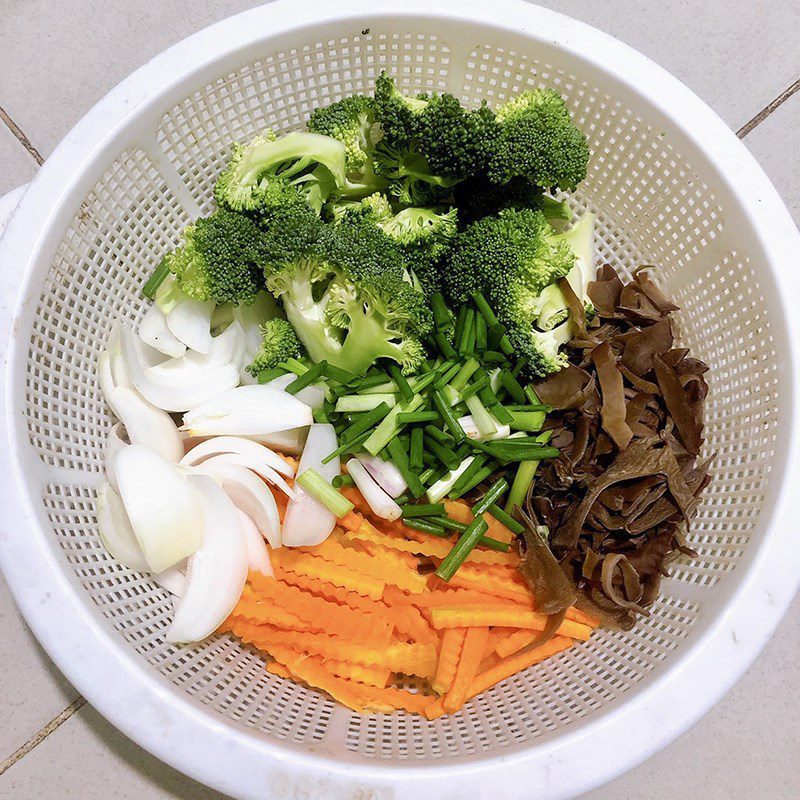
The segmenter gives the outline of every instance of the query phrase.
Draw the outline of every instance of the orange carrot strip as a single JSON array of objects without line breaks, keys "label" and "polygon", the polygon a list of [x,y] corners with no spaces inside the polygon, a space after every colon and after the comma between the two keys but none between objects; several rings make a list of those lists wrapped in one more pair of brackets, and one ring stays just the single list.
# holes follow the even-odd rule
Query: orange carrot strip
[{"label": "orange carrot strip", "polygon": [[466,564],[461,566],[448,583],[452,586],[480,591],[526,604],[531,602],[533,595],[527,587],[512,583],[506,582],[491,574],[483,572]]},{"label": "orange carrot strip", "polygon": [[[441,590],[437,589],[418,596],[406,595],[415,606],[432,608],[439,606],[462,606],[494,604],[508,606],[511,601],[506,598],[474,590],[464,589]],[[522,609],[534,610],[533,598],[529,597],[526,602],[521,602],[517,605]]]},{"label": "orange carrot strip", "polygon": [[445,630],[442,639],[437,667],[432,687],[440,695],[445,695],[452,685],[458,665],[466,634],[466,629],[460,628],[452,628]]},{"label": "orange carrot strip", "polygon": [[556,636],[541,646],[526,653],[503,660],[494,667],[477,675],[468,688],[467,693],[467,699],[472,698],[499,682],[509,677],[519,671],[527,668],[570,647],[573,643],[571,639],[564,637]]},{"label": "orange carrot strip", "polygon": [[494,651],[496,647],[500,642],[504,641],[512,635],[516,633],[518,629],[503,627],[495,627],[490,630],[489,639],[487,646],[487,653],[483,654],[485,656]]},{"label": "orange carrot strip", "polygon": [[[468,524],[473,520],[473,515],[468,505],[460,501],[444,500],[446,514],[455,520]],[[512,542],[515,538],[513,532],[489,514],[484,517],[489,525],[486,535],[490,537],[506,543]]]},{"label": "orange carrot strip", "polygon": [[341,661],[329,660],[324,662],[326,667],[334,676],[350,680],[379,688],[386,688],[391,678],[391,671],[385,668],[369,666]]},{"label": "orange carrot strip", "polygon": [[580,623],[587,625],[592,628],[596,628],[600,626],[600,619],[573,606],[568,609],[567,614],[567,618]]},{"label": "orange carrot strip", "polygon": [[[256,573],[251,573],[249,580],[255,592],[256,603],[248,608],[252,612],[257,612],[259,601],[264,605],[278,605],[306,620],[316,629],[365,643],[374,644],[389,643],[393,626],[380,617],[362,610],[357,615],[353,610],[309,593],[299,588],[287,585],[272,578]],[[243,610],[237,610],[239,616],[248,616]],[[261,619],[257,614],[254,618]]]},{"label": "orange carrot strip", "polygon": [[[535,638],[528,629],[522,629],[495,645],[495,652],[502,658],[507,658],[532,642]],[[565,620],[557,631],[557,635],[568,637],[580,641],[588,640],[592,629],[579,623]]]},{"label": "orange carrot strip", "polygon": [[284,608],[273,604],[260,603],[251,597],[242,596],[233,611],[231,616],[235,618],[243,618],[261,624],[271,624],[289,630],[303,631],[322,630],[317,624],[299,616]]},{"label": "orange carrot strip", "polygon": [[426,718],[431,721],[436,719],[446,714],[447,713],[444,708],[444,698],[440,697],[429,701],[429,704],[424,708],[423,713]]},{"label": "orange carrot strip", "polygon": [[359,513],[352,511],[346,515],[339,519],[339,523],[346,531],[355,531],[359,529],[364,521],[364,519]]},{"label": "orange carrot strip", "polygon": [[284,548],[274,551],[273,557],[278,565],[284,570],[301,574],[328,582],[372,599],[379,600],[385,587],[385,582],[372,576],[364,575],[349,568],[331,562],[307,553],[292,551]]},{"label": "orange carrot strip", "polygon": [[265,666],[267,671],[279,677],[293,679],[295,677],[288,667],[278,661],[272,661]]},{"label": "orange carrot strip", "polygon": [[[432,624],[436,628],[499,626],[521,628],[538,631],[544,630],[548,617],[538,612],[521,609],[516,606],[486,605],[487,606],[457,607],[438,607],[431,610]],[[592,628],[565,619],[557,630],[557,634],[584,641],[589,639]]]},{"label": "orange carrot strip", "polygon": [[398,586],[405,591],[414,592],[421,592],[427,587],[426,578],[407,566],[401,559],[390,553],[379,559],[368,554],[342,545],[329,539],[321,544],[304,551],[361,574]]},{"label": "orange carrot strip", "polygon": [[466,633],[456,673],[449,690],[445,696],[443,705],[445,710],[452,712],[461,708],[466,701],[468,691],[476,676],[488,639],[488,628],[484,627],[469,628]]}]

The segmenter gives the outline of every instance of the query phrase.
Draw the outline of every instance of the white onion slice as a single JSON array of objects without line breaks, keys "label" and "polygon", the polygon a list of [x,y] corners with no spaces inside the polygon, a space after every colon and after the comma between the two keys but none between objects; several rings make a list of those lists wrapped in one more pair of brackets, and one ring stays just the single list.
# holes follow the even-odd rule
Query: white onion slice
[{"label": "white onion slice", "polygon": [[160,586],[176,597],[182,597],[185,592],[187,580],[186,575],[186,571],[188,567],[188,559],[187,559],[159,573],[153,575],[154,581]]},{"label": "white onion slice", "polygon": [[193,472],[208,474],[218,482],[237,508],[249,516],[253,521],[264,538],[274,547],[280,547],[280,520],[276,502],[271,490],[261,479],[248,469],[237,464],[221,462],[214,457],[192,468]]},{"label": "white onion slice", "polygon": [[255,524],[249,516],[239,509],[237,509],[245,538],[246,547],[250,569],[266,576],[274,576],[268,551],[264,540]]},{"label": "white onion slice", "polygon": [[247,578],[248,560],[244,535],[236,508],[222,489],[209,477],[202,475],[191,475],[188,479],[194,495],[198,498],[202,520],[202,546],[189,560],[186,585],[184,595],[177,607],[173,621],[166,633],[167,642],[199,642],[214,632],[232,611],[240,597]]},{"label": "white onion slice", "polygon": [[186,473],[154,451],[140,444],[132,444],[120,450],[114,461],[114,468],[121,496],[133,530],[152,572],[161,572],[194,553],[200,545],[203,521],[195,495],[188,482]]},{"label": "white onion slice", "polygon": [[96,512],[98,520],[98,530],[102,543],[111,556],[124,565],[135,571],[142,572],[149,572],[149,565],[140,547],[121,498],[108,483],[103,483],[98,489],[96,504]]},{"label": "white onion slice", "polygon": [[398,497],[408,489],[407,484],[400,470],[391,461],[385,461],[377,456],[373,456],[367,453],[360,453],[355,456],[379,486],[385,492],[392,498]]},{"label": "white onion slice", "polygon": [[181,460],[181,464],[189,466],[195,465],[212,456],[229,453],[236,454],[263,462],[273,470],[285,476],[290,477],[294,474],[294,468],[278,455],[264,445],[252,440],[239,437],[221,436],[208,439],[192,448]]},{"label": "white onion slice", "polygon": [[109,405],[124,426],[131,443],[141,444],[154,450],[170,462],[177,463],[183,455],[183,447],[181,434],[169,414],[148,402],[134,390],[120,386],[112,390],[106,398]]},{"label": "white onion slice", "polygon": [[[283,544],[290,547],[309,546],[320,544],[331,534],[337,519],[329,510],[296,484],[295,489],[295,498],[288,502],[280,539]],[[305,470],[312,468],[318,471],[323,478],[330,481],[341,472],[339,456],[324,465],[322,460],[339,446],[333,426],[329,424],[311,424],[308,436],[298,467],[297,476],[301,475]]]},{"label": "white onion slice", "polygon": [[246,438],[254,440],[274,449],[287,454],[296,455],[301,453],[305,444],[308,432],[308,426],[304,426],[283,431],[279,431],[264,435],[248,436]]},{"label": "white onion slice", "polygon": [[402,509],[375,481],[361,462],[355,458],[351,458],[346,464],[348,472],[371,509],[377,516],[392,521],[398,519],[402,514]]},{"label": "white onion slice", "polygon": [[509,426],[495,421],[496,430],[493,434],[486,436],[482,435],[474,421],[473,416],[469,414],[458,418],[458,421],[468,438],[475,440],[494,440],[508,438],[511,432]]},{"label": "white onion slice", "polygon": [[449,472],[444,476],[429,487],[426,493],[430,503],[439,503],[451,489],[458,479],[474,460],[474,456],[467,456],[456,469]]},{"label": "white onion slice", "polygon": [[183,429],[191,435],[263,435],[308,425],[313,421],[312,412],[309,407],[288,393],[261,384],[230,389],[191,410],[184,415]]},{"label": "white onion slice", "polygon": [[187,348],[203,354],[209,353],[212,345],[211,324],[211,318],[215,305],[213,301],[202,302],[190,298],[186,298],[179,301],[169,312],[166,317],[167,326],[176,339],[184,344]]},{"label": "white onion slice", "polygon": [[169,330],[166,317],[162,310],[154,303],[146,312],[139,323],[138,334],[144,343],[166,355],[174,358],[181,357],[186,351],[186,345],[182,342]]},{"label": "white onion slice", "polygon": [[[326,390],[324,385],[320,383],[316,383],[303,388],[293,396],[313,409],[317,409],[323,405],[326,395]],[[264,385],[283,390],[298,377],[292,373],[287,373],[276,378]]]},{"label": "white onion slice", "polygon": [[109,483],[115,492],[119,492],[114,467],[114,461],[118,452],[130,443],[122,423],[118,422],[113,425],[108,434],[104,449],[104,462],[106,477]]},{"label": "white onion slice", "polygon": [[189,353],[176,361],[180,364],[168,363],[151,366],[148,362],[144,343],[127,327],[122,330],[121,340],[122,354],[133,384],[143,397],[157,407],[171,412],[182,411],[197,406],[218,394],[237,385],[239,379],[238,368],[232,363],[211,366],[189,359]]},{"label": "white onion slice", "polygon": [[223,464],[233,465],[247,469],[253,472],[262,480],[278,487],[287,497],[291,498],[295,496],[295,490],[286,482],[282,476],[273,469],[260,457],[255,458],[250,455],[244,455],[229,453],[223,453],[209,458],[201,463],[218,465]]}]

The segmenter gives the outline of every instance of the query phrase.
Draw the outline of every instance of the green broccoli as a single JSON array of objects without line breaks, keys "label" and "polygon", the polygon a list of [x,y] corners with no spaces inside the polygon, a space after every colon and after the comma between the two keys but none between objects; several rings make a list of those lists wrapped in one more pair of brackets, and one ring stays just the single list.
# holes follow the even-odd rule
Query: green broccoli
[{"label": "green broccoli", "polygon": [[389,358],[399,363],[407,373],[417,370],[424,361],[425,353],[421,341],[431,328],[431,316],[423,295],[406,280],[405,260],[393,241],[374,225],[363,222],[334,226],[325,225],[321,220],[291,211],[274,219],[266,232],[271,244],[271,255],[265,269],[268,289],[281,300],[288,319],[312,360],[328,363],[361,375],[379,358]]},{"label": "green broccoli", "polygon": [[364,221],[376,225],[397,244],[405,258],[407,267],[427,294],[440,289],[440,262],[449,250],[457,234],[457,212],[455,208],[404,208],[395,214],[389,202],[383,195],[374,194],[356,203],[338,204],[331,209],[336,222]]},{"label": "green broccoli", "polygon": [[263,370],[271,369],[287,359],[299,357],[302,349],[299,341],[291,325],[287,320],[280,318],[273,318],[261,325],[260,329],[263,339],[259,349],[254,359],[247,369],[254,376]]},{"label": "green broccoli", "polygon": [[454,201],[458,209],[458,220],[462,227],[472,222],[487,216],[494,216],[505,208],[541,210],[548,219],[569,222],[572,218],[572,212],[566,204],[556,200],[527,178],[522,176],[515,176],[507,183],[502,185],[489,183],[484,176],[465,180],[454,188]]},{"label": "green broccoli", "polygon": [[[532,374],[542,376],[558,370],[566,364],[566,357],[558,352],[558,346],[571,337],[571,327],[554,329],[549,323],[558,319],[557,301],[561,293],[554,297],[550,289],[559,278],[570,275],[578,262],[584,259],[588,253],[577,254],[572,248],[573,243],[585,245],[587,233],[591,237],[591,217],[583,221],[571,231],[564,234],[555,233],[544,214],[538,211],[508,209],[493,217],[487,217],[469,225],[460,235],[444,271],[446,292],[455,303],[463,302],[475,291],[482,292],[508,330],[509,337],[519,355],[526,357]],[[591,269],[591,247],[589,243],[587,271]],[[542,323],[548,324],[551,330],[543,331]]]},{"label": "green broccoli", "polygon": [[307,132],[293,132],[279,138],[269,129],[263,134],[256,137],[247,145],[235,144],[229,164],[219,177],[215,189],[215,196],[219,204],[237,211],[246,211],[267,214],[290,203],[296,191],[318,214],[326,200],[346,185],[346,148],[343,142],[328,136]]},{"label": "green broccoli", "polygon": [[246,216],[221,208],[208,217],[199,219],[184,230],[182,245],[165,256],[164,263],[172,277],[163,282],[155,295],[160,307],[167,312],[184,296],[199,301],[213,301],[217,303],[251,304],[264,285],[263,267],[266,257],[266,242],[258,225]]},{"label": "green broccoli", "polygon": [[365,195],[385,188],[385,181],[376,174],[373,160],[375,147],[381,132],[375,117],[373,99],[362,95],[354,95],[325,107],[317,108],[312,114],[307,125],[309,131],[334,138],[344,143],[345,147],[346,174],[347,182],[346,186],[339,187],[339,195],[347,197]]},{"label": "green broccoli", "polygon": [[589,153],[586,137],[572,122],[570,113],[562,97],[553,90],[542,89],[523,92],[496,109],[496,118],[499,128],[498,134],[489,147],[487,166],[488,179],[495,183],[505,184],[517,176],[524,176],[539,186],[549,188],[574,189],[586,176]]}]

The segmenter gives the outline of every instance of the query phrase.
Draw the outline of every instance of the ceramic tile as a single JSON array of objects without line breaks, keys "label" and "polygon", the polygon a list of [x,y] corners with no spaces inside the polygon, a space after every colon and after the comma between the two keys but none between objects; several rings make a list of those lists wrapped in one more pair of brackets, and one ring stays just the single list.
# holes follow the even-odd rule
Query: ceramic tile
[{"label": "ceramic tile", "polygon": [[[56,13],[48,0],[0,0],[0,17],[3,21],[2,37],[14,46],[0,46],[0,75],[4,75],[0,101],[45,157],[79,118],[117,82],[168,45],[213,22],[256,4],[250,0],[210,0],[206,2],[130,3],[125,0],[89,0],[64,4],[70,13]],[[719,4],[652,0],[618,0],[613,3],[598,3],[593,0],[542,0],[542,4],[576,17],[626,41],[677,75],[714,107],[732,127],[738,128],[792,82],[800,71],[800,51],[787,31],[800,27],[800,5],[792,0],[771,2],[769,15],[753,0],[729,0],[722,11]],[[765,53],[769,55],[770,67],[765,69]]]},{"label": "ceramic tile", "polygon": [[[2,704],[3,723],[0,727],[0,762],[12,754],[75,699],[79,695],[58,671],[37,643],[19,614],[4,580],[0,577],[0,629],[3,633],[0,643],[0,700]],[[0,796],[4,796],[1,788]]]},{"label": "ceramic tile", "polygon": [[639,800],[674,800],[696,796],[702,786],[702,800],[796,800],[800,795],[800,705],[793,701],[800,676],[797,659],[800,648],[800,596],[798,596],[760,657],[731,692],[691,729],[672,744],[635,769],[603,787],[583,796],[579,800],[619,800],[624,797]]},{"label": "ceramic tile", "polygon": [[773,182],[784,200],[796,223],[800,226],[800,92],[797,92],[743,139],[745,143],[758,160]]},{"label": "ceramic tile", "polygon": [[[38,164],[0,119],[0,196],[31,180],[38,168]],[[2,105],[2,90],[0,90],[0,105]]]},{"label": "ceramic tile", "polygon": [[9,768],[0,778],[0,795],[8,800],[29,800],[34,797],[46,800],[107,800],[112,797],[116,800],[226,800],[224,796],[191,780],[152,757],[116,730],[89,706],[84,706],[24,758]]}]

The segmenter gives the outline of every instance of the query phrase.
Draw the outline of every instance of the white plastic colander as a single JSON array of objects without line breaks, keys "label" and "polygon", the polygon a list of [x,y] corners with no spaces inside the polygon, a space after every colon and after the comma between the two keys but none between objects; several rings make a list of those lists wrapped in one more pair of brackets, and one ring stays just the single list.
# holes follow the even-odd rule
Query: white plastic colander
[{"label": "white plastic colander", "polygon": [[[797,501],[799,470],[800,237],[771,183],[727,127],[686,88],[644,57],[606,35],[555,13],[510,0],[303,3],[283,1],[226,20],[167,50],[118,86],[74,128],[29,187],[0,246],[3,336],[8,337],[0,551],[5,576],[32,629],[58,665],[92,704],[139,744],[191,776],[238,798],[408,799],[431,798],[567,798],[607,780],[658,749],[700,717],[739,677],[768,637],[797,587],[800,559]],[[489,690],[456,715],[430,722],[400,713],[362,717],[265,670],[259,656],[225,635],[190,648],[168,645],[162,637],[172,612],[169,596],[148,578],[120,566],[102,549],[92,508],[102,469],[102,446],[111,421],[95,381],[96,363],[114,316],[136,319],[142,311],[141,283],[190,220],[211,208],[211,187],[231,145],[268,125],[282,131],[301,127],[313,107],[368,88],[383,67],[407,90],[450,90],[468,104],[497,103],[525,87],[548,86],[561,91],[593,147],[589,175],[571,202],[598,213],[597,256],[627,274],[640,263],[657,264],[660,284],[683,309],[679,316],[684,343],[711,365],[706,450],[716,453],[713,476],[689,538],[699,557],[678,563],[651,615],[629,633],[604,633]]]}]

